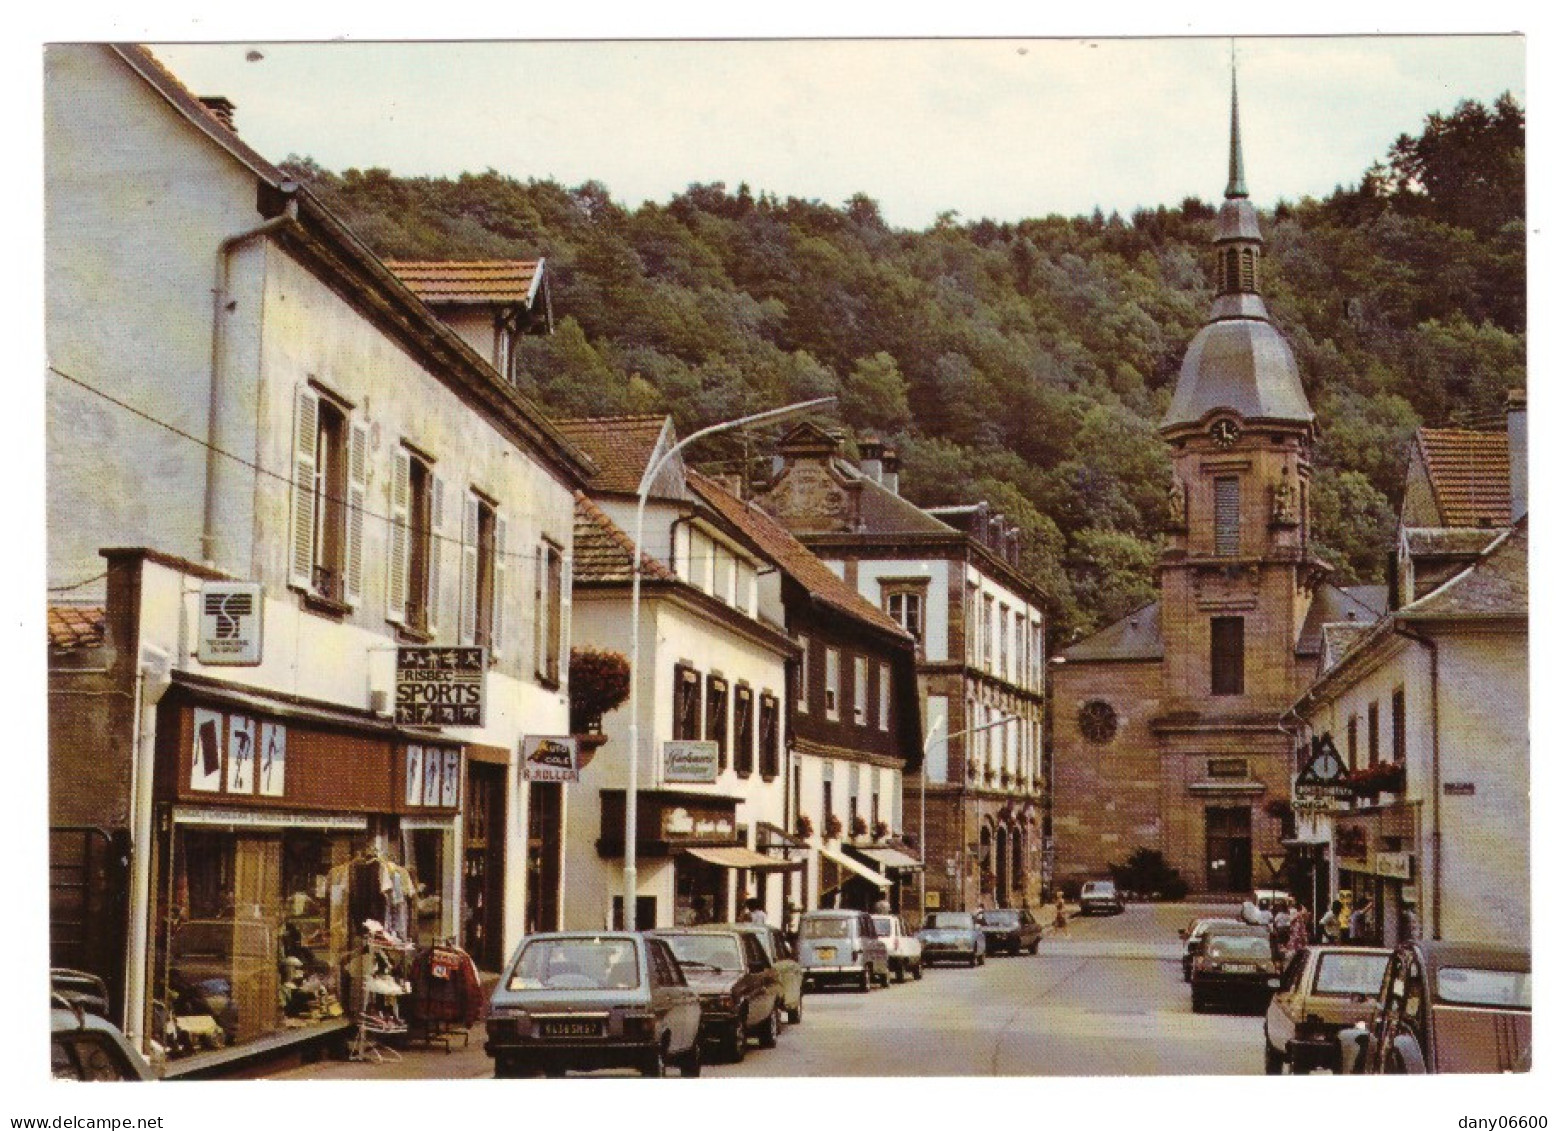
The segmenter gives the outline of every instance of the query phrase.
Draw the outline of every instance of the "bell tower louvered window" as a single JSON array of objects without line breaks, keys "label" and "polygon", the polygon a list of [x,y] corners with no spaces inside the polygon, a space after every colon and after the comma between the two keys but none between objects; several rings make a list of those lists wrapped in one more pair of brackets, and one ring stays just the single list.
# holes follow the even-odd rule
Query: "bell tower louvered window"
[{"label": "bell tower louvered window", "polygon": [[1234,556],[1240,552],[1240,486],[1238,476],[1221,476],[1214,479],[1214,549],[1217,556]]}]

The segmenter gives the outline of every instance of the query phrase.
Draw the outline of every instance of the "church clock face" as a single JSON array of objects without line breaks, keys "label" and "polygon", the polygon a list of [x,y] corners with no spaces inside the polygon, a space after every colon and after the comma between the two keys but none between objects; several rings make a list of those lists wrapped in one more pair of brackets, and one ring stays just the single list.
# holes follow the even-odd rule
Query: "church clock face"
[{"label": "church clock face", "polygon": [[1102,745],[1112,740],[1118,729],[1118,717],[1113,707],[1102,700],[1091,700],[1083,705],[1079,712],[1079,728],[1085,738],[1092,743]]},{"label": "church clock face", "polygon": [[1221,418],[1213,423],[1210,429],[1211,439],[1221,448],[1229,448],[1239,439],[1240,433],[1239,425],[1233,420],[1228,418]]}]

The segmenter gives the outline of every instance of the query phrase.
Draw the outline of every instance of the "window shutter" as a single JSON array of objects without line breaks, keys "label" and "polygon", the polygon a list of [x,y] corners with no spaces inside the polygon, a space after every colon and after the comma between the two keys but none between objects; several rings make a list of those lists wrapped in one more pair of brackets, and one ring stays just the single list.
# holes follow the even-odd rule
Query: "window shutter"
[{"label": "window shutter", "polygon": [[465,495],[461,552],[460,644],[471,645],[475,643],[477,622],[478,572],[478,499],[473,494]]},{"label": "window shutter", "polygon": [[534,669],[538,678],[546,678],[546,650],[548,615],[546,605],[546,544],[539,544],[534,555]]},{"label": "window shutter", "polygon": [[428,633],[437,635],[442,602],[441,565],[444,548],[443,528],[444,482],[436,473],[431,476],[430,492],[431,498],[429,528],[426,610]]},{"label": "window shutter", "polygon": [[316,519],[315,510],[319,408],[319,396],[306,385],[299,385],[295,394],[294,433],[292,468],[292,523],[288,575],[290,584],[312,591]]},{"label": "window shutter", "polygon": [[563,555],[561,566],[561,593],[560,608],[556,614],[560,619],[560,679],[566,682],[571,646],[572,580],[572,555]]},{"label": "window shutter", "polygon": [[365,423],[355,419],[350,422],[348,469],[349,474],[346,543],[346,556],[344,564],[346,602],[353,605],[360,603],[362,596],[364,527],[367,493],[368,429]]},{"label": "window shutter", "polygon": [[506,612],[507,534],[508,521],[501,515],[495,514],[493,528],[493,580],[491,649],[494,656],[500,655],[505,645],[507,618]]},{"label": "window shutter", "polygon": [[387,558],[387,619],[398,624],[404,624],[407,615],[410,538],[410,482],[411,462],[410,453],[403,448],[397,447],[392,450],[392,472],[390,500],[389,544]]},{"label": "window shutter", "polygon": [[1219,477],[1214,480],[1215,496],[1215,553],[1220,556],[1234,556],[1240,552],[1240,480],[1236,477]]}]

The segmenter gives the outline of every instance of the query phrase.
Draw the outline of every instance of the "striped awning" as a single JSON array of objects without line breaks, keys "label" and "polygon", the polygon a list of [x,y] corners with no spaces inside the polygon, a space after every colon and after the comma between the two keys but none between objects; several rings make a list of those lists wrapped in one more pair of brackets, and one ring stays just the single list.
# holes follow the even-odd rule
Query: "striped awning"
[{"label": "striped awning", "polygon": [[852,846],[852,850],[865,856],[883,870],[918,870],[923,866],[919,860],[891,846]]},{"label": "striped awning", "polygon": [[756,871],[780,871],[798,869],[803,866],[803,860],[792,861],[765,855],[741,846],[726,847],[690,847],[685,850],[688,854],[715,865],[731,869],[742,869]]}]

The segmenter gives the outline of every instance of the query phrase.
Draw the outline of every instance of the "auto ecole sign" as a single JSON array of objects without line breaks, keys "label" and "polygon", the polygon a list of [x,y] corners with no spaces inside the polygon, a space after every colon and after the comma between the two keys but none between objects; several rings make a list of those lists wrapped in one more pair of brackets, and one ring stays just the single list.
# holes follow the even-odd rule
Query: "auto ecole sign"
[{"label": "auto ecole sign", "polygon": [[570,736],[525,736],[521,742],[521,771],[523,780],[577,783],[579,779],[577,740]]},{"label": "auto ecole sign", "polygon": [[481,647],[426,647],[409,646],[397,648],[394,719],[398,726],[483,726],[485,721],[485,680],[488,667],[486,649]]}]

